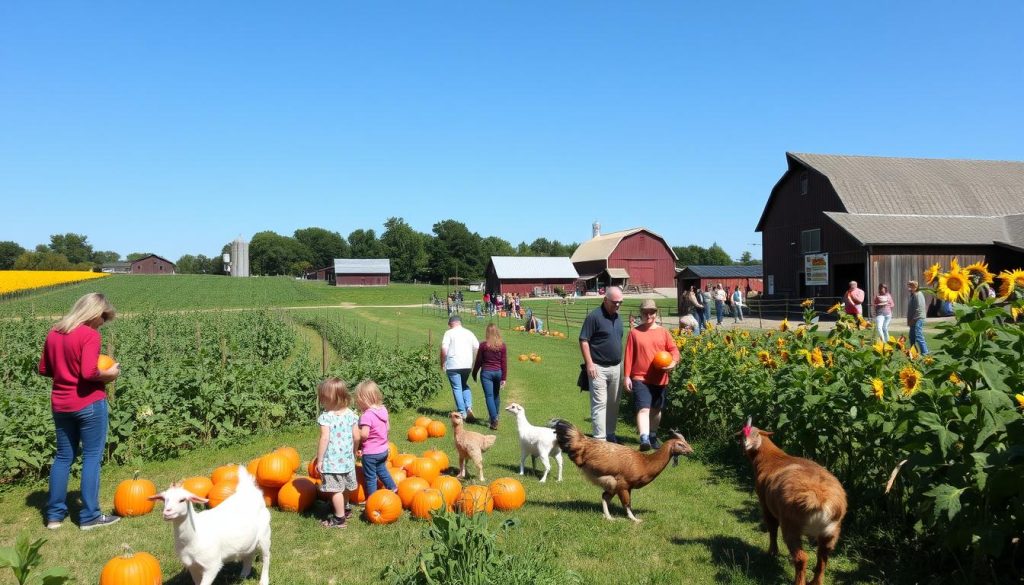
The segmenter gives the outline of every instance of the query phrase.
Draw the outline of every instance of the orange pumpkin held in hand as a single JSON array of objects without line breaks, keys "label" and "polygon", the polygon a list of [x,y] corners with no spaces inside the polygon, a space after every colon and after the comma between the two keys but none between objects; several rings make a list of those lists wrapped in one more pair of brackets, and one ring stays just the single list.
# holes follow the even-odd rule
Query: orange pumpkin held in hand
[{"label": "orange pumpkin held in hand", "polygon": [[312,459],[307,466],[307,473],[310,478],[315,479],[323,479],[320,473],[317,469],[317,459]]},{"label": "orange pumpkin held in hand", "polygon": [[367,519],[374,524],[389,524],[399,519],[402,513],[403,507],[399,496],[389,490],[378,490],[371,495],[366,501],[365,508],[365,514]]},{"label": "orange pumpkin held in hand", "polygon": [[420,442],[425,441],[428,437],[428,432],[426,428],[421,426],[413,426],[408,430],[407,435],[407,439],[411,442]]},{"label": "orange pumpkin held in hand", "polygon": [[654,357],[652,362],[654,366],[660,369],[666,368],[670,366],[673,360],[672,354],[667,351],[659,351]]},{"label": "orange pumpkin held in hand", "polygon": [[97,368],[101,371],[107,370],[111,368],[116,364],[115,360],[111,356],[103,354],[99,354],[97,362]]},{"label": "orange pumpkin held in hand", "polygon": [[122,585],[126,584],[139,585],[160,585],[163,581],[159,563],[156,558],[145,552],[135,552],[125,543],[123,553],[109,560],[103,567],[99,581],[100,585]]},{"label": "orange pumpkin held in hand", "polygon": [[149,498],[157,493],[155,486],[151,481],[138,478],[140,471],[135,471],[133,479],[121,481],[116,490],[114,498],[114,509],[119,516],[139,516],[147,514],[153,510],[155,502]]}]

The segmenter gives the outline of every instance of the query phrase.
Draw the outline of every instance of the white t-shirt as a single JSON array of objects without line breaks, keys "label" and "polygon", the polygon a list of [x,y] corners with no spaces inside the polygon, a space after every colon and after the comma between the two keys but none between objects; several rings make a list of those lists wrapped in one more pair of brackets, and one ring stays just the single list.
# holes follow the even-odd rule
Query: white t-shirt
[{"label": "white t-shirt", "polygon": [[446,356],[445,370],[472,369],[474,360],[474,352],[479,348],[479,342],[473,333],[462,326],[447,329],[442,340],[441,347]]}]

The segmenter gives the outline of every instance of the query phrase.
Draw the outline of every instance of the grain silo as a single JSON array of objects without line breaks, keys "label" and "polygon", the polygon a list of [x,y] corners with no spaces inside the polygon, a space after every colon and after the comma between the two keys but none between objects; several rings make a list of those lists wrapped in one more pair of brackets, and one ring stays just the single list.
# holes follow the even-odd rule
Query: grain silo
[{"label": "grain silo", "polygon": [[239,237],[231,243],[230,264],[230,275],[234,277],[249,277],[249,244],[243,239]]}]

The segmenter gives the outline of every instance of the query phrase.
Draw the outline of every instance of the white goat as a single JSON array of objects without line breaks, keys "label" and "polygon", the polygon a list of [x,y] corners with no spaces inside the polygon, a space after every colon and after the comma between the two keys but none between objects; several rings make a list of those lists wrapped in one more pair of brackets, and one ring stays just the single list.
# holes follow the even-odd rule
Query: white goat
[{"label": "white goat", "polygon": [[520,444],[521,458],[519,475],[524,475],[525,467],[525,461],[528,454],[531,458],[531,466],[535,471],[536,458],[540,456],[544,467],[544,473],[539,482],[545,482],[551,467],[549,459],[550,455],[554,455],[558,465],[558,481],[562,481],[563,463],[562,452],[558,445],[554,429],[546,427],[539,427],[531,425],[526,418],[525,409],[517,403],[511,403],[504,409],[516,416]]},{"label": "white goat", "polygon": [[173,524],[176,552],[190,574],[195,585],[211,585],[226,561],[242,561],[241,579],[249,575],[258,548],[263,559],[259,585],[269,585],[269,575],[271,535],[270,514],[266,507],[262,492],[244,466],[239,466],[237,491],[214,508],[201,512],[193,511],[192,503],[207,503],[207,499],[198,497],[176,483],[150,499],[164,501],[163,518]]}]

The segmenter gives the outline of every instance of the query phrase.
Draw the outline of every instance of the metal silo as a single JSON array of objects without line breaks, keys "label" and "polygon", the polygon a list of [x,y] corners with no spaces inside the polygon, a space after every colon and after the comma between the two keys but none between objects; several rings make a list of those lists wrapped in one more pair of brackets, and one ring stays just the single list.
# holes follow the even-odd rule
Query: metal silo
[{"label": "metal silo", "polygon": [[230,275],[234,277],[249,277],[249,245],[245,240],[240,237],[231,243],[231,252]]}]

